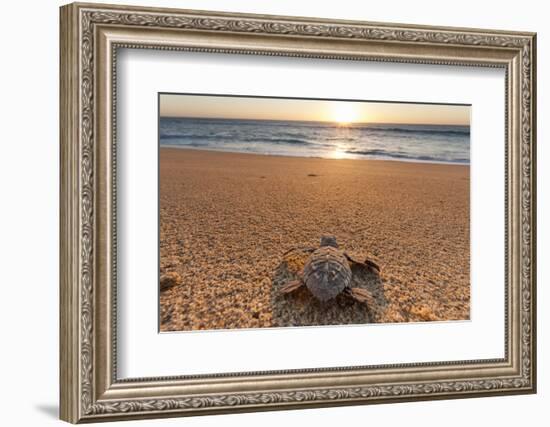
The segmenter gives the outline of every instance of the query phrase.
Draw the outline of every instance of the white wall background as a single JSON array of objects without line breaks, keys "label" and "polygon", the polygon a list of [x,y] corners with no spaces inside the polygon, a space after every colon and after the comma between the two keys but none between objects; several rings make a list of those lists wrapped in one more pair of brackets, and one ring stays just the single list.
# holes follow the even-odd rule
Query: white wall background
[{"label": "white wall background", "polygon": [[[1,37],[0,102],[0,316],[2,348],[0,355],[0,399],[2,406],[0,417],[3,425],[47,426],[62,424],[57,419],[58,389],[58,125],[58,8],[62,3],[56,0],[5,2],[2,9]],[[249,0],[175,0],[149,1],[133,0],[133,4],[213,10],[411,23],[533,31],[538,32],[538,109],[539,125],[538,165],[538,252],[539,256],[538,287],[539,314],[538,325],[539,391],[537,395],[501,397],[339,408],[259,413],[150,421],[127,422],[123,426],[172,425],[202,426],[225,425],[253,426],[308,425],[397,425],[404,422],[411,426],[462,426],[488,424],[502,426],[523,425],[538,426],[547,425],[550,379],[547,369],[550,351],[546,327],[549,323],[550,292],[545,287],[550,271],[545,259],[550,257],[550,241],[543,238],[548,235],[550,212],[550,195],[548,191],[550,152],[545,142],[550,136],[550,128],[541,118],[550,116],[550,94],[545,76],[550,75],[550,35],[544,3],[533,0],[484,2],[467,0],[459,2],[415,1],[362,2],[351,0],[326,1],[284,0],[265,2]]]}]

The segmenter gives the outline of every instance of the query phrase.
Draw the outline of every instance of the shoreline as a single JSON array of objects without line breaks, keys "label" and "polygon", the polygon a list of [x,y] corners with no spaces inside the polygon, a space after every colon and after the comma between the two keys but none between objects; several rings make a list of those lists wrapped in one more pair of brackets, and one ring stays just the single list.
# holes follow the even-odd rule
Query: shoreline
[{"label": "shoreline", "polygon": [[217,149],[212,149],[201,147],[183,146],[179,145],[159,144],[159,150],[164,149],[191,150],[196,151],[215,152],[233,154],[251,155],[273,157],[308,159],[339,160],[348,160],[392,162],[407,163],[432,164],[455,166],[462,166],[471,167],[470,162],[466,163],[462,162],[438,161],[433,160],[411,159],[407,159],[391,158],[368,157],[364,155],[358,155],[355,157],[345,157],[341,158],[333,157],[309,156],[300,156],[280,154],[264,153],[247,152],[227,150]]}]

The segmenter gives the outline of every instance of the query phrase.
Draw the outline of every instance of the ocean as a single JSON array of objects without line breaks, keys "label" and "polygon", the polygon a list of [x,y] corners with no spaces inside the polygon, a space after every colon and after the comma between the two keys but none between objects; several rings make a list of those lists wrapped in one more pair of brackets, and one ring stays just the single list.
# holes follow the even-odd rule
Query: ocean
[{"label": "ocean", "polygon": [[316,157],[336,159],[373,159],[441,163],[470,164],[470,126],[387,124],[352,124],[341,126],[332,123],[285,121],[161,117],[159,124],[160,146],[175,147],[246,153],[306,157]]}]

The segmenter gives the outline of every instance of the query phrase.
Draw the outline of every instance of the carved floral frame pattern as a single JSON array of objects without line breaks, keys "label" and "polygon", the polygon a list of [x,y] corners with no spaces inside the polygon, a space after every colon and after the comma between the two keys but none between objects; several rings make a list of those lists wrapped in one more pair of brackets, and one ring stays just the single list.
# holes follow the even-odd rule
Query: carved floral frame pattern
[{"label": "carved floral frame pattern", "polygon": [[[75,286],[78,291],[78,307],[72,309],[72,319],[62,317],[61,346],[73,345],[71,360],[62,361],[62,369],[73,369],[72,376],[61,379],[61,414],[63,419],[73,422],[203,413],[202,409],[207,409],[206,413],[264,409],[282,409],[286,407],[325,406],[329,404],[353,404],[387,400],[391,401],[492,394],[500,392],[523,393],[535,392],[535,370],[535,162],[534,96],[535,92],[535,35],[527,33],[506,33],[446,28],[395,26],[384,24],[333,22],[253,15],[212,14],[204,12],[73,4],[62,9],[62,20],[66,20],[65,38],[72,36],[72,47],[79,55],[80,73],[75,81],[75,89],[78,94],[79,164],[74,166],[78,174],[78,252],[78,285],[62,281],[62,295],[68,286]],[[94,32],[97,25],[110,25],[158,29],[195,30],[225,33],[283,35],[333,40],[344,39],[467,47],[506,48],[519,52],[521,91],[521,136],[520,140],[521,160],[520,188],[521,194],[521,281],[520,310],[521,374],[513,377],[412,383],[408,382],[383,385],[282,390],[161,398],[145,398],[126,400],[97,400],[94,390],[94,288],[98,284],[94,282],[95,182],[95,67]],[[252,49],[203,49],[199,51],[327,58],[335,59],[338,55],[256,51]],[[392,57],[391,61],[460,65],[460,59],[442,61]],[[68,338],[65,321],[77,326],[77,337]],[[149,48],[178,49],[160,44]],[[62,47],[69,49],[70,41],[62,41]],[[118,47],[144,47],[129,43]],[[365,60],[347,55],[341,58]],[[68,231],[62,227],[63,239]],[[384,58],[373,58],[369,60],[388,60]]]}]

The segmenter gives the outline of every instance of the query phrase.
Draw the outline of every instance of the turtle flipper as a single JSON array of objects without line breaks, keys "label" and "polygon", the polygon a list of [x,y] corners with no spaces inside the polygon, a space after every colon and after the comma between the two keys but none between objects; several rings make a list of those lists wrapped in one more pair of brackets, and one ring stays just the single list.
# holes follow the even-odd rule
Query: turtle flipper
[{"label": "turtle flipper", "polygon": [[380,272],[380,267],[376,263],[371,260],[367,258],[366,258],[364,262],[364,263],[370,271],[376,274],[379,274]]},{"label": "turtle flipper", "polygon": [[366,304],[370,309],[374,309],[376,305],[376,301],[372,293],[365,289],[356,287],[354,288],[349,288],[346,290],[347,294],[357,301]]},{"label": "turtle flipper", "polygon": [[368,258],[363,262],[357,260],[353,258],[348,254],[344,253],[345,256],[350,263],[359,265],[360,266],[366,269],[370,272],[374,274],[379,275],[380,271],[380,267],[374,262],[368,259]]},{"label": "turtle flipper", "polygon": [[314,252],[317,249],[313,247],[293,247],[282,254],[283,257],[288,254],[294,251],[301,250],[299,251],[310,253]]},{"label": "turtle flipper", "polygon": [[304,285],[304,282],[301,280],[293,280],[288,283],[280,288],[280,292],[285,294],[288,293],[292,292],[298,289]]}]

